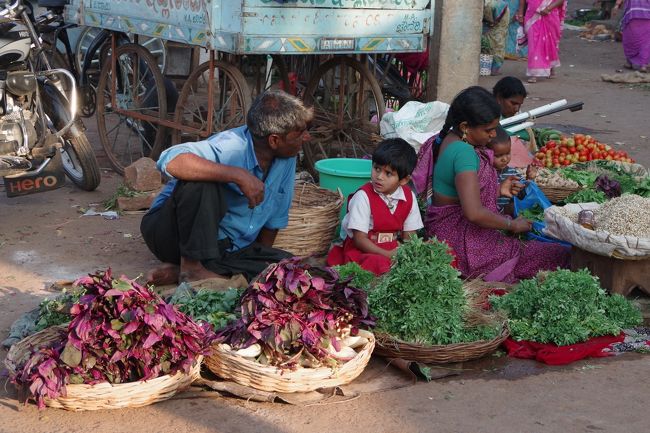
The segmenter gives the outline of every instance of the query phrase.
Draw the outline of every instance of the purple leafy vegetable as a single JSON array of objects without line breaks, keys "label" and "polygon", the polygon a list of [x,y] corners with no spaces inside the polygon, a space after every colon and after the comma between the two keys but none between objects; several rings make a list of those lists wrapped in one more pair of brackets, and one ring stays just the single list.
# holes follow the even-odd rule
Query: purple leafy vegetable
[{"label": "purple leafy vegetable", "polygon": [[595,185],[595,189],[604,193],[609,199],[613,198],[618,197],[622,194],[622,190],[621,185],[618,181],[611,179],[606,175],[601,175],[596,178]]},{"label": "purple leafy vegetable", "polygon": [[339,281],[339,275],[333,268],[312,266],[297,258],[290,258],[269,266],[258,277],[243,293],[241,299],[241,319],[229,325],[218,334],[217,341],[231,345],[235,349],[246,348],[257,342],[262,346],[262,354],[269,364],[289,368],[296,367],[301,354],[324,364],[334,363],[327,349],[331,345],[338,350],[342,335],[356,335],[359,328],[374,327],[374,318],[369,315],[366,293],[362,290],[348,285],[346,281]]},{"label": "purple leafy vegetable", "polygon": [[215,336],[209,325],[196,323],[175,307],[167,304],[150,289],[124,277],[113,279],[109,270],[78,279],[76,283],[85,289],[85,294],[71,309],[71,320],[66,333],[49,347],[36,350],[24,365],[20,366],[12,380],[18,387],[27,387],[40,408],[44,408],[44,399],[65,395],[67,384],[110,382],[114,384],[150,379],[180,371],[188,374],[198,355],[206,355]]}]

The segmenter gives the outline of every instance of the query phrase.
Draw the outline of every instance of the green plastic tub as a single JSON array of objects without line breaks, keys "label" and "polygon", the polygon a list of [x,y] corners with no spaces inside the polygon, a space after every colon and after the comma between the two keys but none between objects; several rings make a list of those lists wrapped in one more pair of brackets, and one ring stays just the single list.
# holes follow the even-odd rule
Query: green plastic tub
[{"label": "green plastic tub", "polygon": [[344,198],[344,202],[340,216],[341,221],[346,212],[347,206],[347,197],[361,186],[370,181],[372,164],[371,159],[339,158],[330,158],[317,161],[315,165],[316,170],[319,172],[320,186],[326,189],[336,192],[340,191]]}]

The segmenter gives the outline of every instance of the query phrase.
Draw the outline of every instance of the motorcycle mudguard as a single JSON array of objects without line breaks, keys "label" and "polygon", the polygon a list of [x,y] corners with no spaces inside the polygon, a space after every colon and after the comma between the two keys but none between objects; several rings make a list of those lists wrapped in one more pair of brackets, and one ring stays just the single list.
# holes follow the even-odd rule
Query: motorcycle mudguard
[{"label": "motorcycle mudguard", "polygon": [[[70,114],[69,103],[67,99],[52,82],[42,77],[38,79],[41,96],[41,103],[45,113],[53,123],[54,127],[58,130],[62,129],[69,122]],[[84,131],[79,131],[79,122],[75,122],[68,131],[66,135],[70,133],[73,137]]]},{"label": "motorcycle mudguard", "polygon": [[52,190],[62,187],[65,183],[65,173],[63,168],[61,152],[56,150],[52,157],[48,158],[37,170],[27,172],[23,174],[8,176],[3,177],[7,197],[15,197]]}]

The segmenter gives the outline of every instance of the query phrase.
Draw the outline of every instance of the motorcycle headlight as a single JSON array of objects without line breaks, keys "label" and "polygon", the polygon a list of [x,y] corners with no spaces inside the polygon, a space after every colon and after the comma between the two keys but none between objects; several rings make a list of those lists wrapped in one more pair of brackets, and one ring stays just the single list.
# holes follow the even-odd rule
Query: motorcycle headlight
[{"label": "motorcycle headlight", "polygon": [[24,96],[35,92],[37,88],[37,79],[31,71],[14,71],[7,74],[6,87],[7,91],[18,96]]}]

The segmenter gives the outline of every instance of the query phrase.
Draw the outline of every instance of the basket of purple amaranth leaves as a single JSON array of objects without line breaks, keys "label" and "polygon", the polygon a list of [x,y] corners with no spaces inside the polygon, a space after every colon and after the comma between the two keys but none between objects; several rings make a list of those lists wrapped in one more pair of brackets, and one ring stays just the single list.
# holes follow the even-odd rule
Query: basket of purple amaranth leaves
[{"label": "basket of purple amaranth leaves", "polygon": [[375,343],[374,335],[367,330],[375,322],[368,312],[367,296],[363,290],[350,286],[333,268],[313,266],[298,258],[291,258],[269,266],[250,284],[240,299],[241,318],[223,329],[217,335],[217,343],[213,345],[213,353],[205,358],[205,364],[213,373],[224,379],[267,392],[304,392],[347,384],[359,376],[369,362]]},{"label": "basket of purple amaranth leaves", "polygon": [[214,335],[209,325],[198,324],[171,305],[167,304],[150,289],[124,277],[113,279],[110,269],[80,279],[75,283],[85,292],[70,310],[71,320],[69,324],[47,328],[22,340],[11,347],[5,361],[11,379],[25,400],[34,400],[41,409],[47,406],[75,411],[140,407],[164,400],[187,388],[199,376],[202,357],[208,354]]}]

